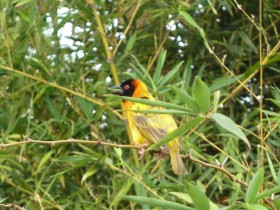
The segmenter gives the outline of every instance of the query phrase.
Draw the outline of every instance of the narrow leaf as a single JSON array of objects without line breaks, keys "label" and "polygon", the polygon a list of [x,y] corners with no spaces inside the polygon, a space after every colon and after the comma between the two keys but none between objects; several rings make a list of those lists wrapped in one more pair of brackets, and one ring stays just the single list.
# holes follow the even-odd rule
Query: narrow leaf
[{"label": "narrow leaf", "polygon": [[196,22],[188,13],[184,11],[180,11],[179,14],[182,15],[187,22],[198,30],[201,36],[205,39],[205,32],[203,30]]},{"label": "narrow leaf", "polygon": [[188,59],[187,63],[184,70],[183,75],[184,87],[187,88],[190,86],[190,82],[192,74],[192,60],[190,59]]},{"label": "narrow leaf", "polygon": [[267,151],[265,150],[267,158],[269,165],[270,170],[273,178],[276,183],[278,179],[275,171],[274,166],[270,157]]},{"label": "narrow leaf", "polygon": [[53,99],[51,99],[51,98],[47,93],[45,96],[46,105],[48,109],[52,115],[53,118],[58,119],[62,119],[62,117],[59,110],[58,111],[58,106],[57,106],[53,103]]},{"label": "narrow leaf", "polygon": [[195,206],[197,210],[210,210],[210,205],[209,200],[205,194],[196,186],[190,183],[189,182],[188,187],[189,188],[188,192],[190,195],[191,199],[192,199]]},{"label": "narrow leaf", "polygon": [[217,112],[219,101],[221,92],[219,91],[215,91],[214,96],[213,111],[215,114]]},{"label": "narrow leaf", "polygon": [[162,87],[163,86],[172,78],[173,78],[180,68],[183,63],[184,62],[181,62],[179,63],[171,70],[163,77],[158,86],[158,87]]},{"label": "narrow leaf", "polygon": [[155,114],[195,114],[190,110],[189,112],[173,109],[151,109],[149,110],[130,110],[130,111],[142,113]]},{"label": "narrow leaf", "polygon": [[250,150],[251,148],[250,144],[247,138],[241,129],[228,117],[222,114],[218,113],[213,113],[212,115],[212,119],[216,122],[222,127],[231,133],[235,135],[241,139],[246,143]]},{"label": "narrow leaf", "polygon": [[[191,16],[191,14],[190,16],[187,12],[183,11],[180,11],[179,14],[183,16],[186,21],[191,25],[200,31],[201,29],[201,28],[197,23]],[[204,35],[205,37],[205,34]]]},{"label": "narrow leaf", "polygon": [[95,168],[91,168],[87,170],[85,174],[83,176],[81,182],[82,185],[84,181],[88,178],[94,174],[95,174],[98,169],[96,166]]},{"label": "narrow leaf", "polygon": [[187,107],[194,111],[195,113],[199,113],[200,109],[198,105],[188,93],[177,87],[171,86],[170,86],[171,88],[180,98],[182,100],[186,103]]},{"label": "narrow leaf", "polygon": [[155,207],[160,207],[164,209],[168,209],[185,210],[194,210],[194,209],[178,203],[169,201],[152,198],[147,197],[135,196],[123,196],[122,198],[129,201],[140,204],[144,204]]},{"label": "narrow leaf", "polygon": [[240,31],[239,34],[241,38],[249,48],[251,48],[256,54],[258,51],[256,47],[248,36],[249,35],[247,35],[242,31]]},{"label": "narrow leaf", "polygon": [[137,33],[135,32],[129,39],[128,41],[124,52],[125,54],[132,50],[136,41],[137,37]]},{"label": "narrow leaf", "polygon": [[267,210],[269,209],[264,206],[260,204],[252,204],[250,205],[249,206],[249,210]]},{"label": "narrow leaf", "polygon": [[37,170],[32,174],[34,175],[41,171],[43,166],[50,158],[53,153],[53,151],[48,151],[50,152],[46,153],[40,161],[39,166],[38,164]]},{"label": "narrow leaf", "polygon": [[184,134],[191,129],[199,124],[202,120],[202,118],[200,117],[196,117],[188,123],[182,125],[175,130],[165,136],[160,140],[154,144],[150,146],[147,150],[151,150],[156,149],[162,145],[165,144],[170,141],[178,137],[179,136]]},{"label": "narrow leaf", "polygon": [[159,83],[162,72],[163,67],[166,57],[166,50],[161,50],[160,54],[159,55],[157,64],[154,75],[153,76],[153,80],[156,85],[158,85],[158,83]]},{"label": "narrow leaf", "polygon": [[169,192],[169,193],[174,195],[178,198],[188,203],[192,204],[193,203],[191,198],[189,194],[180,192]]},{"label": "narrow leaf", "polygon": [[256,199],[257,201],[265,197],[269,197],[273,194],[275,194],[280,193],[280,186],[275,186],[277,187],[274,187],[266,191],[261,193],[257,196],[256,195]]},{"label": "narrow leaf", "polygon": [[261,167],[253,177],[249,184],[247,191],[246,190],[245,200],[247,203],[252,204],[256,202],[257,200],[257,195],[260,188],[262,184],[263,180],[264,173],[264,169],[262,168]]},{"label": "narrow leaf", "polygon": [[196,77],[194,81],[193,88],[192,92],[193,96],[194,99],[199,106],[202,112],[205,113],[209,110],[210,106],[210,93],[209,89],[205,83],[198,77]]},{"label": "narrow leaf", "polygon": [[187,111],[191,111],[185,107],[170,103],[162,101],[153,100],[147,99],[137,98],[122,96],[114,96],[120,98],[122,98],[121,99],[144,104],[154,106],[164,107],[168,109],[174,109],[189,112]]}]

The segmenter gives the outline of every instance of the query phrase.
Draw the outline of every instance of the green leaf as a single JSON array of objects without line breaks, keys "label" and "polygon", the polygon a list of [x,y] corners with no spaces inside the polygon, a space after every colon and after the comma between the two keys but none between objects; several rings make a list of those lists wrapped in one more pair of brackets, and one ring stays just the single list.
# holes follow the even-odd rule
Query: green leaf
[{"label": "green leaf", "polygon": [[56,106],[57,105],[53,103],[53,99],[48,95],[50,94],[45,94],[45,97],[46,105],[48,109],[52,115],[53,118],[58,119],[62,119],[62,117],[59,110],[57,109],[60,107]]},{"label": "green leaf", "polygon": [[[108,209],[112,209],[112,207],[117,205],[119,202],[127,193],[130,189],[132,184],[134,183],[133,179],[130,179],[130,178],[126,181],[127,182],[122,184],[122,187],[119,191],[118,189],[118,193],[115,197],[114,195],[114,198],[112,202],[110,202],[110,205]],[[136,195],[135,197],[137,197]]]},{"label": "green leaf", "polygon": [[225,75],[221,77],[215,79],[209,88],[211,92],[217,90],[219,90],[223,88],[227,88],[232,84],[238,80],[236,79],[240,79],[245,75],[241,74],[235,77],[230,76],[232,75]]},{"label": "green leaf", "polygon": [[178,198],[188,203],[192,204],[193,203],[191,198],[189,194],[185,193],[177,192],[168,192],[173,195],[174,195]]},{"label": "green leaf", "polygon": [[274,167],[274,166],[270,157],[267,151],[265,150],[267,158],[269,165],[270,170],[273,178],[276,183],[277,183],[278,178],[277,177]]},{"label": "green leaf", "polygon": [[222,127],[231,133],[235,135],[241,139],[246,143],[250,150],[251,148],[250,144],[247,138],[241,129],[228,117],[222,114],[218,113],[213,113],[211,116],[213,120],[219,124]]},{"label": "green leaf", "polygon": [[265,99],[269,101],[270,101],[276,105],[276,106],[280,107],[280,100],[272,99]]},{"label": "green leaf", "polygon": [[203,30],[197,23],[188,13],[184,11],[180,11],[179,14],[182,15],[187,22],[194,27],[199,31],[201,36],[204,38],[205,38],[205,32]]},{"label": "green leaf", "polygon": [[218,108],[219,101],[221,92],[219,91],[215,91],[214,96],[213,108],[213,112],[216,113]]},{"label": "green leaf", "polygon": [[250,204],[249,206],[249,210],[268,210],[265,206],[258,204]]},{"label": "green leaf", "polygon": [[84,115],[87,119],[87,120],[91,121],[91,120],[93,117],[92,111],[94,107],[93,105],[94,104],[85,99],[80,97],[76,97],[80,108],[84,114]]},{"label": "green leaf", "polygon": [[198,105],[194,99],[193,101],[193,99],[188,93],[177,87],[171,86],[170,86],[171,88],[180,98],[182,100],[186,103],[187,107],[194,111],[194,113],[199,113],[200,109]]},{"label": "green leaf", "polygon": [[179,203],[169,201],[152,198],[147,197],[135,196],[127,195],[129,196],[123,196],[122,198],[129,201],[140,204],[144,204],[155,207],[160,207],[164,209],[168,209],[185,210],[194,210],[193,208],[185,206],[186,205],[178,204]]},{"label": "green leaf", "polygon": [[150,75],[149,74],[149,73],[145,67],[145,66],[142,65],[135,56],[132,56],[132,57],[135,61],[139,68],[138,68],[133,65],[131,65],[135,71],[137,75],[137,77],[142,79],[142,80],[146,78],[149,82],[151,84],[153,84],[153,81]]},{"label": "green leaf", "polygon": [[157,64],[154,75],[153,76],[153,81],[156,85],[157,86],[160,81],[161,76],[162,72],[162,71],[166,57],[166,50],[161,50],[159,56]]},{"label": "green leaf", "polygon": [[[177,192],[170,192],[170,194],[172,194],[176,196],[178,198],[188,203],[193,204],[193,202],[189,194],[185,193]],[[211,201],[210,202],[210,209],[213,210],[219,210],[219,208],[216,204]]]},{"label": "green leaf", "polygon": [[256,195],[256,200],[259,200],[265,197],[269,197],[273,194],[275,194],[280,193],[280,186],[275,186],[277,187],[274,187],[261,193],[257,196]]},{"label": "green leaf", "polygon": [[189,112],[173,109],[152,109],[148,110],[132,110],[130,111],[142,113],[155,114],[193,114],[193,112],[189,111]]},{"label": "green leaf", "polygon": [[114,96],[120,98],[122,98],[121,99],[144,104],[154,106],[164,107],[168,109],[174,109],[189,112],[190,110],[184,107],[174,104],[162,101],[153,100],[147,99],[137,98],[122,96]]},{"label": "green leaf", "polygon": [[257,202],[257,195],[259,191],[263,181],[264,171],[263,167],[262,169],[261,167],[253,177],[249,184],[247,191],[246,190],[245,200],[247,203],[252,204],[256,202]]},{"label": "green leaf", "polygon": [[34,175],[38,173],[42,170],[43,165],[50,159],[53,153],[53,151],[50,151],[44,155],[43,158],[41,158],[40,162],[36,170],[33,174]]},{"label": "green leaf", "polygon": [[33,0],[21,0],[16,2],[18,3],[14,6],[16,7],[20,7],[25,5],[29,3],[35,1]]},{"label": "green leaf", "polygon": [[163,86],[172,78],[173,78],[180,68],[183,63],[184,62],[181,62],[179,63],[171,70],[164,76],[158,85],[158,87],[162,87]]},{"label": "green leaf", "polygon": [[196,186],[190,183],[188,183],[187,187],[188,185],[188,189],[189,187],[188,192],[189,193],[197,210],[210,210],[210,205],[209,200],[205,194]]},{"label": "green leaf", "polygon": [[129,39],[128,41],[124,52],[125,54],[132,50],[136,41],[137,37],[137,33],[135,32]]},{"label": "green leaf", "polygon": [[[137,196],[148,197],[147,190],[145,186],[142,183],[136,182],[134,184],[135,193]],[[150,207],[149,206],[145,204],[141,204],[141,208],[144,209],[150,209]]]},{"label": "green leaf", "polygon": [[193,88],[192,92],[193,96],[194,99],[199,106],[201,111],[204,113],[206,113],[210,108],[210,93],[209,89],[205,83],[198,77],[195,77],[194,84],[193,83]]},{"label": "green leaf", "polygon": [[94,168],[89,168],[83,176],[81,182],[81,184],[83,184],[85,180],[97,172],[98,168],[96,167],[92,167]]},{"label": "green leaf", "polygon": [[202,120],[202,118],[201,117],[197,117],[193,119],[189,122],[190,123],[184,124],[180,126],[175,130],[165,136],[157,142],[149,147],[147,150],[151,150],[156,149],[162,145],[165,144],[170,141],[178,137],[179,136],[184,134],[191,129],[199,124]]},{"label": "green leaf", "polygon": [[258,53],[258,51],[256,47],[251,40],[243,31],[240,31],[238,32],[241,38],[249,48],[250,48],[256,53]]},{"label": "green leaf", "polygon": [[186,64],[183,74],[182,78],[184,82],[184,87],[187,88],[190,86],[190,82],[192,74],[192,60],[189,58]]}]

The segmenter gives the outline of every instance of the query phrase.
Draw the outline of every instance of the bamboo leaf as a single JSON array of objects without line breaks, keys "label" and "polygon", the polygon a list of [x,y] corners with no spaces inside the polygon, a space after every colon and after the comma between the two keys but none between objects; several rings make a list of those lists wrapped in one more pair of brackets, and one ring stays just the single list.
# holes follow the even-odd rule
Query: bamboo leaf
[{"label": "bamboo leaf", "polygon": [[249,210],[268,210],[265,206],[258,204],[250,204],[249,206]]},{"label": "bamboo leaf", "polygon": [[190,183],[187,185],[189,189],[188,188],[188,193],[189,193],[192,200],[197,210],[210,210],[210,205],[209,200],[205,194],[196,186]]},{"label": "bamboo leaf", "polygon": [[276,173],[271,159],[267,151],[265,150],[267,158],[268,164],[269,162],[269,166],[271,173],[271,174],[275,182],[277,182],[278,179]]},{"label": "bamboo leaf", "polygon": [[136,203],[140,204],[144,204],[155,207],[160,207],[164,209],[168,209],[185,210],[194,210],[194,209],[175,202],[174,202],[163,200],[152,198],[147,197],[135,196],[128,195],[121,197],[125,200],[127,200]]},{"label": "bamboo leaf", "polygon": [[275,186],[277,187],[274,187],[261,193],[257,196],[256,195],[256,199],[257,201],[263,198],[268,197],[269,197],[273,194],[275,194],[280,193],[280,186]]},{"label": "bamboo leaf", "polygon": [[155,106],[164,107],[168,109],[174,109],[189,112],[190,110],[186,108],[185,107],[170,103],[162,101],[153,100],[147,99],[137,98],[122,96],[116,96],[116,95],[114,96],[123,99],[121,100],[126,100],[138,103],[140,103],[148,105]]},{"label": "bamboo leaf", "polygon": [[40,162],[36,170],[33,174],[34,175],[38,173],[42,170],[42,168],[46,162],[50,159],[52,154],[53,154],[53,151],[48,151],[50,152],[46,153],[40,161]]},{"label": "bamboo leaf", "polygon": [[260,188],[262,184],[263,180],[264,173],[264,169],[262,168],[261,167],[253,177],[249,184],[247,191],[246,190],[245,200],[247,203],[252,204],[257,201],[257,195]]},{"label": "bamboo leaf", "polygon": [[193,96],[194,99],[199,106],[201,111],[204,113],[206,113],[210,108],[210,93],[209,89],[205,83],[198,77],[196,77],[194,81],[193,88],[192,92]]},{"label": "bamboo leaf", "polygon": [[213,120],[219,124],[222,127],[231,133],[235,135],[244,141],[249,148],[250,150],[251,148],[251,146],[247,138],[241,129],[228,117],[222,114],[218,113],[213,113],[211,116]]},{"label": "bamboo leaf", "polygon": [[159,55],[157,64],[154,75],[153,76],[153,80],[156,85],[157,86],[160,81],[161,76],[162,72],[162,71],[166,57],[166,50],[161,50],[161,51]]},{"label": "bamboo leaf", "polygon": [[128,41],[124,52],[125,54],[132,50],[136,41],[137,37],[137,33],[135,32],[129,39]]},{"label": "bamboo leaf", "polygon": [[183,63],[184,62],[181,62],[179,63],[171,70],[164,76],[158,85],[158,87],[162,87],[163,86],[172,78],[173,78],[180,68]]},{"label": "bamboo leaf", "polygon": [[92,167],[94,168],[89,168],[83,176],[81,180],[81,184],[83,184],[85,180],[97,172],[98,168],[96,167]]},{"label": "bamboo leaf", "polygon": [[170,86],[171,88],[180,98],[182,100],[186,103],[187,107],[191,109],[195,113],[199,113],[200,109],[198,105],[194,99],[186,92],[179,88],[172,86]]}]

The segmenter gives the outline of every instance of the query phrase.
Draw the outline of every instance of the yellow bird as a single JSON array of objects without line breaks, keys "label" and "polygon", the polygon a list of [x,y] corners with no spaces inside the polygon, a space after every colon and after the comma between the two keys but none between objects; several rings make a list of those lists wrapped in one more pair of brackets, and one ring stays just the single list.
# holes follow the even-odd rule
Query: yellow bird
[{"label": "yellow bird", "polygon": [[[164,137],[167,134],[178,128],[174,120],[170,114],[150,114],[138,112],[133,112],[133,110],[155,110],[164,109],[163,107],[151,106],[124,100],[124,108],[126,112],[129,125],[131,131],[134,144],[139,145],[146,145],[148,146],[153,144]],[[155,100],[143,82],[137,79],[130,79],[125,81],[120,85],[114,87],[118,87],[121,89],[119,91],[113,93],[123,96],[138,98],[142,98],[146,99]],[[172,167],[174,173],[178,175],[186,174],[186,170],[180,154],[180,143],[178,138],[175,138],[162,147],[161,148],[161,152],[163,155],[170,154]],[[144,154],[139,151],[140,156]]]}]

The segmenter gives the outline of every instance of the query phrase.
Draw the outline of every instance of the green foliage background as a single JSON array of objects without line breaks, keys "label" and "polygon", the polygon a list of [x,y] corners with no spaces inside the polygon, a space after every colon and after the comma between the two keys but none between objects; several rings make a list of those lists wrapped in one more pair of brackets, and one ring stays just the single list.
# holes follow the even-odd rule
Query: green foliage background
[{"label": "green foliage background", "polygon": [[[280,99],[279,82],[280,78],[279,53],[280,4],[278,0],[243,1],[239,0],[155,1],[142,0],[122,1],[113,1],[0,0],[0,198],[0,206],[15,204],[14,208],[39,209],[147,209],[156,207],[174,209],[280,209],[280,168],[279,113]],[[189,172],[186,176],[174,176],[167,156],[156,171],[151,171],[158,160],[148,152],[143,160],[138,161],[136,151],[131,148],[119,148],[95,144],[73,143],[71,138],[89,141],[99,141],[124,145],[130,144],[125,121],[120,110],[120,100],[110,94],[108,87],[133,76],[143,80],[158,100],[165,101],[179,106],[169,108],[167,113],[173,113],[178,125],[193,129],[181,130],[182,154],[191,153],[192,157],[210,164],[203,167],[197,162],[186,159],[186,166]],[[19,145],[28,138],[46,141],[65,140],[69,139],[69,143],[45,144],[27,142]],[[233,179],[216,169],[217,162],[222,164],[226,172],[233,174]],[[239,180],[245,181],[248,187],[238,184]],[[238,139],[237,130],[245,136]],[[189,124],[198,117],[198,124]],[[233,121],[240,126],[231,128]],[[251,151],[245,143],[250,143]]]}]

